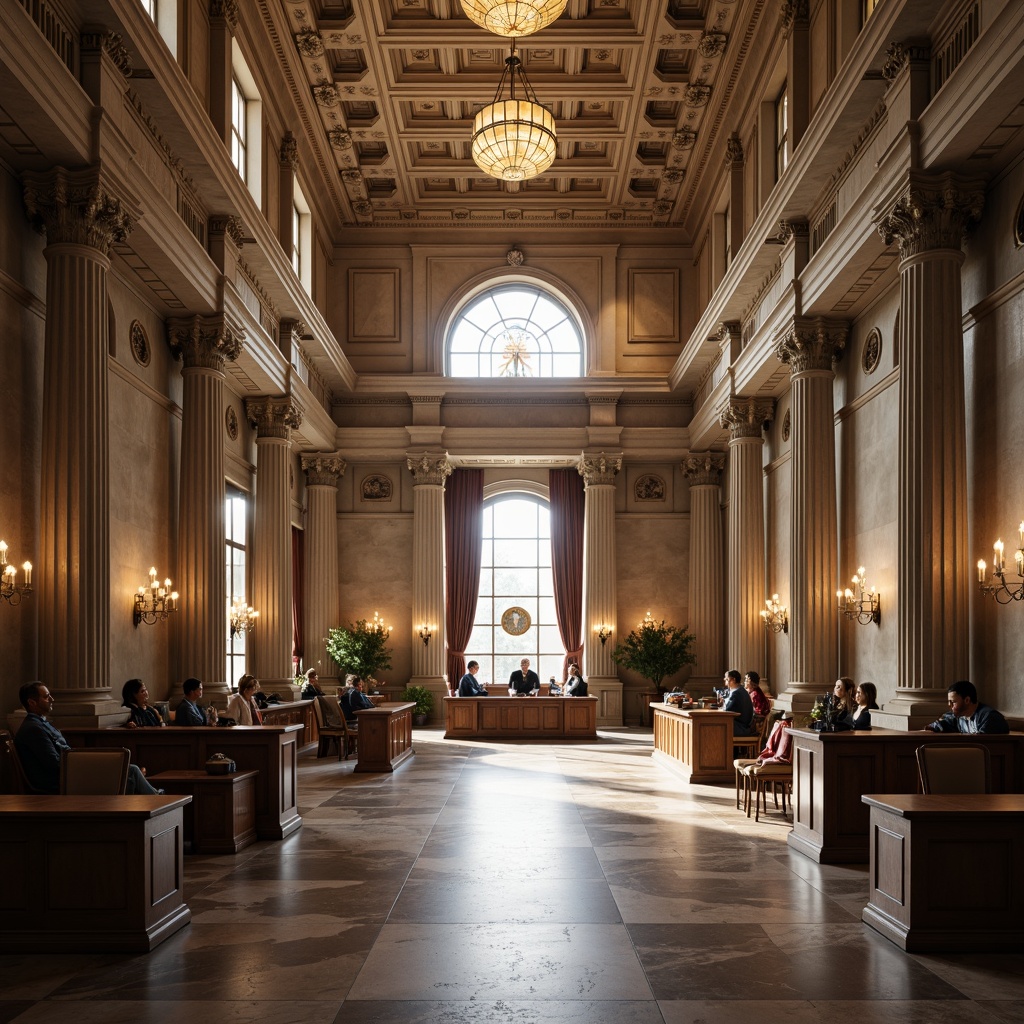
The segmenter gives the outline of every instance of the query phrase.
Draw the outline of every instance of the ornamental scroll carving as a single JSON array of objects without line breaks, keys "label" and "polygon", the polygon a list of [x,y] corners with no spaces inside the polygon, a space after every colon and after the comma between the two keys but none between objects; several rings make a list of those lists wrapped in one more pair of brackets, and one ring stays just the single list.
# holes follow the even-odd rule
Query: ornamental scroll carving
[{"label": "ornamental scroll carving", "polygon": [[691,486],[719,486],[725,465],[726,457],[724,453],[709,452],[705,453],[693,453],[685,458],[681,464],[681,469]]},{"label": "ornamental scroll carving", "polygon": [[582,454],[577,468],[584,480],[585,486],[614,484],[616,475],[620,472],[622,465],[622,459],[620,455],[609,455],[603,452],[595,455]]},{"label": "ornamental scroll carving", "polygon": [[212,316],[197,315],[184,318],[171,318],[167,320],[168,340],[175,358],[181,358],[186,368],[199,367],[223,371],[225,361],[236,361],[241,353],[243,344],[243,332],[229,324],[223,314]]},{"label": "ornamental scroll carving", "polygon": [[300,427],[302,420],[302,410],[289,396],[275,397],[267,396],[245,399],[246,416],[251,426],[256,429],[258,438],[270,438],[289,439],[291,429]]},{"label": "ornamental scroll carving", "polygon": [[776,338],[775,354],[780,361],[789,365],[791,376],[797,373],[816,370],[833,371],[836,363],[845,347],[848,334],[848,325],[841,321],[830,321],[823,318],[795,318]]},{"label": "ornamental scroll carving", "polygon": [[432,454],[424,453],[420,455],[407,457],[407,467],[412,474],[417,485],[434,485],[443,486],[447,477],[451,475],[454,467],[448,459],[447,454]]},{"label": "ornamental scroll carving", "polygon": [[770,399],[762,399],[733,397],[729,399],[726,405],[719,414],[720,425],[730,431],[730,440],[745,438],[762,438],[765,425],[772,420],[774,412],[774,402]]},{"label": "ornamental scroll carving", "polygon": [[323,486],[336,487],[340,478],[344,475],[347,465],[338,453],[302,453],[300,457],[302,471],[306,474],[306,486]]},{"label": "ornamental scroll carving", "polygon": [[889,211],[878,222],[878,232],[887,246],[897,241],[901,260],[935,249],[961,249],[966,234],[981,217],[985,198],[984,183],[976,179],[966,179],[951,173],[932,176],[912,173],[905,189]]}]

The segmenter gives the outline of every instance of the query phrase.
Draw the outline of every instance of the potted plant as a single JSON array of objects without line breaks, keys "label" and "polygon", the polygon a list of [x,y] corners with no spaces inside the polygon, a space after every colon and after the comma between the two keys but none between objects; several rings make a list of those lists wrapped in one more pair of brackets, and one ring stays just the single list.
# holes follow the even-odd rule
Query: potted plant
[{"label": "potted plant", "polygon": [[403,692],[400,699],[404,702],[415,702],[416,706],[413,712],[414,725],[421,726],[426,724],[428,716],[432,711],[434,706],[434,697],[432,692],[424,686],[410,685]]},{"label": "potted plant", "polygon": [[340,668],[342,675],[349,673],[357,675],[364,680],[373,680],[377,672],[391,668],[390,628],[375,616],[373,623],[363,619],[344,627],[331,628],[325,642],[327,651],[333,660]]},{"label": "potted plant", "polygon": [[692,650],[696,638],[684,628],[667,625],[663,619],[659,624],[648,616],[616,646],[611,656],[615,663],[639,674],[650,681],[654,689],[660,691],[664,678],[677,672],[684,666],[695,662],[696,657]]}]

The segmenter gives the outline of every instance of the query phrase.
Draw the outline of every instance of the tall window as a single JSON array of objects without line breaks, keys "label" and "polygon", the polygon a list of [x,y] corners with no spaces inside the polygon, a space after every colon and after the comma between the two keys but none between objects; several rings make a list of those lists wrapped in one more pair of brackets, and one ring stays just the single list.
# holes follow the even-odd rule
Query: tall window
[{"label": "tall window", "polygon": [[235,598],[247,603],[247,573],[248,497],[240,491],[229,487],[225,503],[226,566],[226,587],[227,603],[225,621],[225,632],[227,636],[226,679],[230,685],[235,685],[240,677],[246,670],[247,633],[231,635],[229,623],[232,604]]},{"label": "tall window", "polygon": [[789,133],[788,112],[788,87],[784,86],[775,103],[776,143],[776,182],[780,179],[788,164],[788,137]]},{"label": "tall window", "polygon": [[876,6],[877,6],[878,0],[862,0],[862,24],[866,22],[868,18],[872,15]]},{"label": "tall window", "polygon": [[295,181],[292,215],[292,266],[307,294],[312,294],[312,220],[309,205],[297,180]]},{"label": "tall window", "polygon": [[292,210],[292,265],[296,275],[301,278],[302,270],[302,263],[300,242],[301,216],[299,209],[297,205],[293,205]]},{"label": "tall window", "polygon": [[247,167],[247,132],[246,99],[243,89],[237,77],[232,75],[231,128],[231,147],[232,161],[241,177],[246,181]]},{"label": "tall window", "polygon": [[[558,630],[553,592],[549,506],[539,498],[518,495],[498,498],[484,504],[481,580],[475,623],[467,649],[466,659],[480,662],[480,680],[504,684],[525,656],[544,683],[551,676],[561,679],[564,651]],[[522,633],[514,632],[525,624],[521,616],[514,622],[515,609],[528,613],[530,624]],[[515,631],[509,633],[502,620]]]},{"label": "tall window", "polygon": [[578,319],[562,300],[538,286],[524,283],[508,283],[494,287],[472,299],[457,315],[448,333],[448,374],[455,377],[580,377],[583,373],[583,335]]},{"label": "tall window", "polygon": [[156,0],[140,0],[142,6],[151,19],[155,22],[157,21],[157,13]]},{"label": "tall window", "polygon": [[231,133],[230,144],[232,162],[258,205],[263,207],[262,182],[262,147],[263,143],[262,102],[257,86],[236,39],[232,39],[232,72],[230,106]]}]

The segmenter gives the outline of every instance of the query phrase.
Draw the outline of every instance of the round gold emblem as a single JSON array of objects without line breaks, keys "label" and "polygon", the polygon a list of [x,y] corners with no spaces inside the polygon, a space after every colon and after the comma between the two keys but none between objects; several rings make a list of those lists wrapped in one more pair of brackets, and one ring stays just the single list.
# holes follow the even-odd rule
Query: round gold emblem
[{"label": "round gold emblem", "polygon": [[501,622],[503,630],[510,635],[519,636],[527,632],[531,625],[531,616],[523,607],[513,606],[506,610],[502,615]]}]

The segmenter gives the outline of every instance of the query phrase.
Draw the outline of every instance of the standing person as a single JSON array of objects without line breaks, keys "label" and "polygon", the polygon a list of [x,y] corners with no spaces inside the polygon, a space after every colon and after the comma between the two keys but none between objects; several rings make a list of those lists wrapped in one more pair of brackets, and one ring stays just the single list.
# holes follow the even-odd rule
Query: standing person
[{"label": "standing person", "polygon": [[735,736],[748,736],[754,734],[751,725],[754,713],[753,705],[749,694],[741,685],[741,677],[738,670],[730,670],[724,675],[724,680],[728,688],[728,694],[721,710],[738,713],[739,717],[733,719],[733,731]]},{"label": "standing person", "polygon": [[125,724],[125,728],[162,727],[165,723],[156,709],[148,706],[148,690],[142,680],[135,678],[127,681],[122,688],[123,707],[128,708],[130,715],[129,719]]},{"label": "standing person", "polygon": [[583,679],[579,667],[575,663],[569,666],[568,675],[566,686],[566,692],[569,696],[576,697],[584,697],[588,695],[588,684]]},{"label": "standing person", "polygon": [[950,711],[924,728],[934,732],[958,732],[964,734],[976,734],[980,733],[1003,734],[1010,732],[1009,725],[999,711],[987,705],[978,703],[976,686],[969,681],[958,681],[950,686],[947,694]]},{"label": "standing person", "polygon": [[[27,715],[16,735],[14,741],[28,783],[36,793],[58,794],[60,790],[61,751],[72,749],[61,732],[46,719],[52,713],[54,699],[45,685],[37,681],[28,683],[20,688],[19,697]],[[162,795],[164,790],[153,788],[137,765],[130,764],[125,793],[131,795]]]},{"label": "standing person", "polygon": [[769,699],[760,688],[760,677],[756,671],[749,670],[744,678],[744,687],[750,695],[755,714],[767,717],[771,708]]},{"label": "standing person", "polygon": [[489,696],[489,692],[477,682],[475,677],[479,670],[479,665],[477,661],[470,661],[467,665],[467,671],[460,681],[457,692],[459,697],[485,696]]},{"label": "standing person", "polygon": [[351,681],[351,686],[342,697],[340,701],[341,708],[350,727],[357,725],[356,711],[373,708],[375,704],[363,693],[363,680],[358,676],[354,676]]},{"label": "standing person", "polygon": [[200,680],[190,677],[184,681],[182,688],[184,696],[175,711],[174,725],[179,726],[197,727],[207,725],[207,719],[203,710],[198,703],[203,694],[203,685]]},{"label": "standing person", "polygon": [[530,662],[528,658],[523,658],[520,664],[520,669],[512,672],[509,679],[509,686],[510,694],[521,695],[526,695],[539,692],[540,688],[540,682],[538,674],[530,669]]},{"label": "standing person", "polygon": [[864,682],[856,687],[854,697],[856,705],[856,709],[850,717],[851,727],[855,730],[871,729],[871,710],[878,709],[877,699],[877,690],[874,684],[869,682]]},{"label": "standing person", "polygon": [[235,720],[237,724],[247,726],[262,725],[262,715],[255,701],[255,694],[259,687],[256,677],[250,674],[244,674],[239,680],[238,691],[228,702],[226,714]]}]

